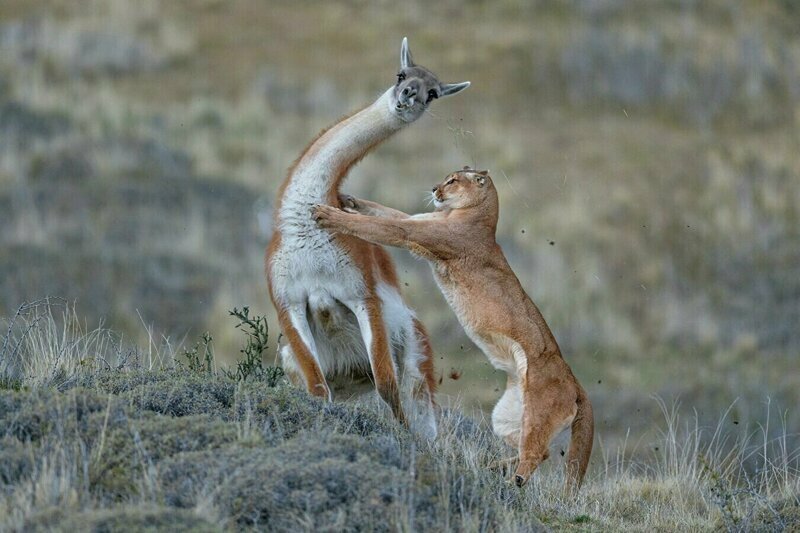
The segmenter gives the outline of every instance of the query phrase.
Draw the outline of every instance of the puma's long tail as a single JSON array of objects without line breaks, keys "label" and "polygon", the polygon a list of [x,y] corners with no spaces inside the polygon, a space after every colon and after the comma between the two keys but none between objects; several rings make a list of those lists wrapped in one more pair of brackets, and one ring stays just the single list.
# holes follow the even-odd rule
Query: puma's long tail
[{"label": "puma's long tail", "polygon": [[567,482],[567,488],[572,494],[576,494],[584,478],[588,465],[593,445],[594,425],[593,409],[585,390],[579,385],[579,391],[577,401],[577,413],[571,425],[571,439],[566,466]]}]

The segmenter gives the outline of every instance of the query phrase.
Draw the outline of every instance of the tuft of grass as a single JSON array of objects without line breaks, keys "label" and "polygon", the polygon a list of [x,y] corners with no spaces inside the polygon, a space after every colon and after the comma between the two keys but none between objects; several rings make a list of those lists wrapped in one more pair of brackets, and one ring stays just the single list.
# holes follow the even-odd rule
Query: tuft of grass
[{"label": "tuft of grass", "polygon": [[[184,350],[182,356],[185,361],[185,366],[188,371],[195,372],[204,372],[209,373],[213,372],[214,355],[212,343],[213,339],[209,332],[204,332],[192,348]],[[184,364],[179,359],[178,364]]]}]

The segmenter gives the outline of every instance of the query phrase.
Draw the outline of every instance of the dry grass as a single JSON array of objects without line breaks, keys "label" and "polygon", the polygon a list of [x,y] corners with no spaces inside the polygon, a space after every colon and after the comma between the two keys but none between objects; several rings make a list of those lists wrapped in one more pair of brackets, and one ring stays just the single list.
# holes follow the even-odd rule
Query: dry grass
[{"label": "dry grass", "polygon": [[[466,418],[457,406],[442,408],[439,437],[432,443],[417,441],[394,424],[372,396],[320,409],[319,402],[283,383],[274,388],[259,382],[237,385],[212,372],[190,373],[174,369],[165,352],[154,370],[141,368],[144,352],[121,359],[115,344],[96,340],[109,332],[66,327],[75,317],[69,310],[63,318],[42,307],[33,320],[16,326],[1,356],[5,390],[0,392],[4,467],[0,474],[0,530],[19,530],[63,523],[89,527],[111,520],[146,520],[159,530],[196,527],[234,529],[256,526],[308,530],[335,523],[344,528],[407,530],[518,531],[541,528],[541,524],[560,530],[690,531],[788,529],[798,526],[799,450],[789,447],[788,429],[784,424],[773,438],[776,415],[767,409],[757,430],[729,427],[732,407],[710,428],[696,418],[681,418],[677,407],[655,400],[663,415],[656,438],[645,444],[649,453],[633,458],[624,446],[608,448],[600,437],[589,475],[577,499],[564,496],[562,468],[556,452],[522,491],[489,466],[511,453],[487,430],[485,421]],[[358,493],[337,502],[330,500],[345,487],[359,486]],[[349,449],[359,457],[337,466],[340,454]],[[309,488],[284,494],[284,481]],[[313,493],[315,500],[310,507],[294,507]],[[339,488],[329,494],[322,487],[329,481]],[[59,379],[53,380],[53,367],[60,368]],[[28,452],[14,452],[24,443]],[[263,482],[248,481],[253,474]]]}]

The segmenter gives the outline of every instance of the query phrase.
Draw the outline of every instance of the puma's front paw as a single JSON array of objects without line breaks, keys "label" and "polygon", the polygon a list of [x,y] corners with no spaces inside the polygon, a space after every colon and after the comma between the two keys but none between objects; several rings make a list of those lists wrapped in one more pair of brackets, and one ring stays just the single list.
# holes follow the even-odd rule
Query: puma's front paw
[{"label": "puma's front paw", "polygon": [[341,212],[339,209],[328,205],[317,204],[312,207],[312,218],[320,228],[334,228],[334,221]]},{"label": "puma's front paw", "polygon": [[356,198],[350,195],[346,194],[339,194],[338,198],[342,209],[347,212],[354,213],[359,213],[359,206],[358,202]]}]

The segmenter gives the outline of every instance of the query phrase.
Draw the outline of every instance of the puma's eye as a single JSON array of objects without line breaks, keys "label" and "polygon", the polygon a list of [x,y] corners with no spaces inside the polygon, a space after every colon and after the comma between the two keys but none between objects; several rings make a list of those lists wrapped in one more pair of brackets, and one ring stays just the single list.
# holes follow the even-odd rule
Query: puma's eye
[{"label": "puma's eye", "polygon": [[447,186],[452,184],[455,183],[456,179],[455,178],[451,178],[444,184]]},{"label": "puma's eye", "polygon": [[438,95],[435,89],[432,89],[428,91],[428,97],[427,102],[431,102],[434,99],[438,98]]},{"label": "puma's eye", "polygon": [[406,75],[404,72],[400,72],[397,74],[397,78],[398,84],[404,80],[406,79]]}]

